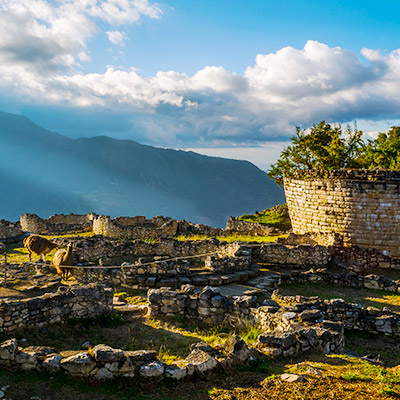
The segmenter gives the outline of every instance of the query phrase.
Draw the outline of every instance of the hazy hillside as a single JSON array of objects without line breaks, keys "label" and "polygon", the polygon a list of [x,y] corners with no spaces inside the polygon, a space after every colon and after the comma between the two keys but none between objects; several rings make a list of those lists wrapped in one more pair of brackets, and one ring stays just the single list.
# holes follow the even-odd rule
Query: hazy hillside
[{"label": "hazy hillside", "polygon": [[34,124],[28,118],[0,112],[0,218],[16,220],[22,212],[33,212],[45,217],[53,213],[86,212],[91,211],[113,215],[140,215],[153,216],[159,214],[222,226],[230,215],[237,215],[263,209],[283,201],[283,192],[260,170],[249,162],[203,156],[196,153],[163,149],[142,145],[134,141],[120,140],[104,137],[73,139],[48,131]]}]

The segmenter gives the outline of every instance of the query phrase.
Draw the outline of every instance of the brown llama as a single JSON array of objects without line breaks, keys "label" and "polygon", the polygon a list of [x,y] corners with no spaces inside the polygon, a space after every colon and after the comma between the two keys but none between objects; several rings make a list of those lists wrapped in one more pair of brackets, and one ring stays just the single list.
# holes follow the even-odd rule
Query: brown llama
[{"label": "brown llama", "polygon": [[67,279],[71,272],[71,268],[67,268],[74,265],[74,260],[73,243],[69,243],[67,249],[59,249],[54,255],[53,259],[53,263],[54,267],[59,275],[61,275],[63,279]]},{"label": "brown llama", "polygon": [[45,238],[38,235],[31,235],[23,240],[24,247],[28,250],[29,260],[30,262],[32,258],[32,253],[39,255],[39,260],[42,259],[45,263],[45,255],[58,246],[58,244],[50,241]]}]

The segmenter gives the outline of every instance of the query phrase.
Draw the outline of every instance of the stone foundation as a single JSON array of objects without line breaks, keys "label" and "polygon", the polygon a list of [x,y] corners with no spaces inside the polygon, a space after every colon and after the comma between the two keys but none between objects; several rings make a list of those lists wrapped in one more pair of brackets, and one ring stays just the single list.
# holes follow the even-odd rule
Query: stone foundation
[{"label": "stone foundation", "polygon": [[343,323],[345,328],[366,331],[377,334],[383,334],[396,336],[400,336],[400,314],[386,309],[381,310],[373,307],[369,307],[365,308],[359,304],[348,303],[341,299],[324,300],[323,302],[320,298],[308,298],[301,296],[284,296],[274,293],[273,297],[276,301],[289,303],[294,305],[290,307],[285,307],[286,310],[295,313],[300,313],[294,318],[303,320],[315,317],[329,319],[329,320]]},{"label": "stone foundation", "polygon": [[0,304],[0,331],[5,332],[10,332],[29,327],[41,327],[50,324],[63,322],[71,318],[86,317],[94,317],[106,313],[110,313],[113,309],[113,293],[112,289],[99,285],[92,284],[87,286],[60,287],[57,293],[49,293],[39,297],[17,300],[3,300]]}]

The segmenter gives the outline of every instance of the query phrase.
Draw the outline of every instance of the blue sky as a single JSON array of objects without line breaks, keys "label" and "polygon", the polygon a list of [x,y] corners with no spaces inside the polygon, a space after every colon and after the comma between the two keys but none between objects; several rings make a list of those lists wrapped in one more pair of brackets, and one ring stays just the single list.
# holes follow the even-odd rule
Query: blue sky
[{"label": "blue sky", "polygon": [[26,115],[45,128],[75,137],[103,134],[119,138],[128,138],[156,146],[197,150],[206,154],[249,159],[264,169],[273,162],[297,125],[305,128],[321,120],[345,124],[357,120],[359,126],[371,135],[398,123],[400,116],[400,3],[396,1],[321,1],[197,0],[174,0],[156,3],[148,0],[0,0],[0,110]]}]

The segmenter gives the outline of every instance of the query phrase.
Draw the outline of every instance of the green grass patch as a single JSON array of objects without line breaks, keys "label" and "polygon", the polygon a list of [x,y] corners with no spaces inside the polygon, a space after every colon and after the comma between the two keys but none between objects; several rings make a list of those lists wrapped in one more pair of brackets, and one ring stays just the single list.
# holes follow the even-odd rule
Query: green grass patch
[{"label": "green grass patch", "polygon": [[294,284],[286,284],[278,286],[280,294],[293,296],[296,295],[301,295],[309,297],[314,296],[320,296],[323,300],[328,299],[341,298],[347,302],[361,304],[366,307],[371,306],[378,308],[388,307],[394,311],[400,311],[400,294],[375,289],[359,288],[344,287],[315,283],[298,283]]},{"label": "green grass patch", "polygon": [[264,224],[269,226],[274,227],[282,231],[286,231],[291,229],[291,223],[286,204],[274,206],[270,209],[266,209],[260,212],[256,212],[255,214],[246,214],[239,217],[238,219],[244,221]]}]

